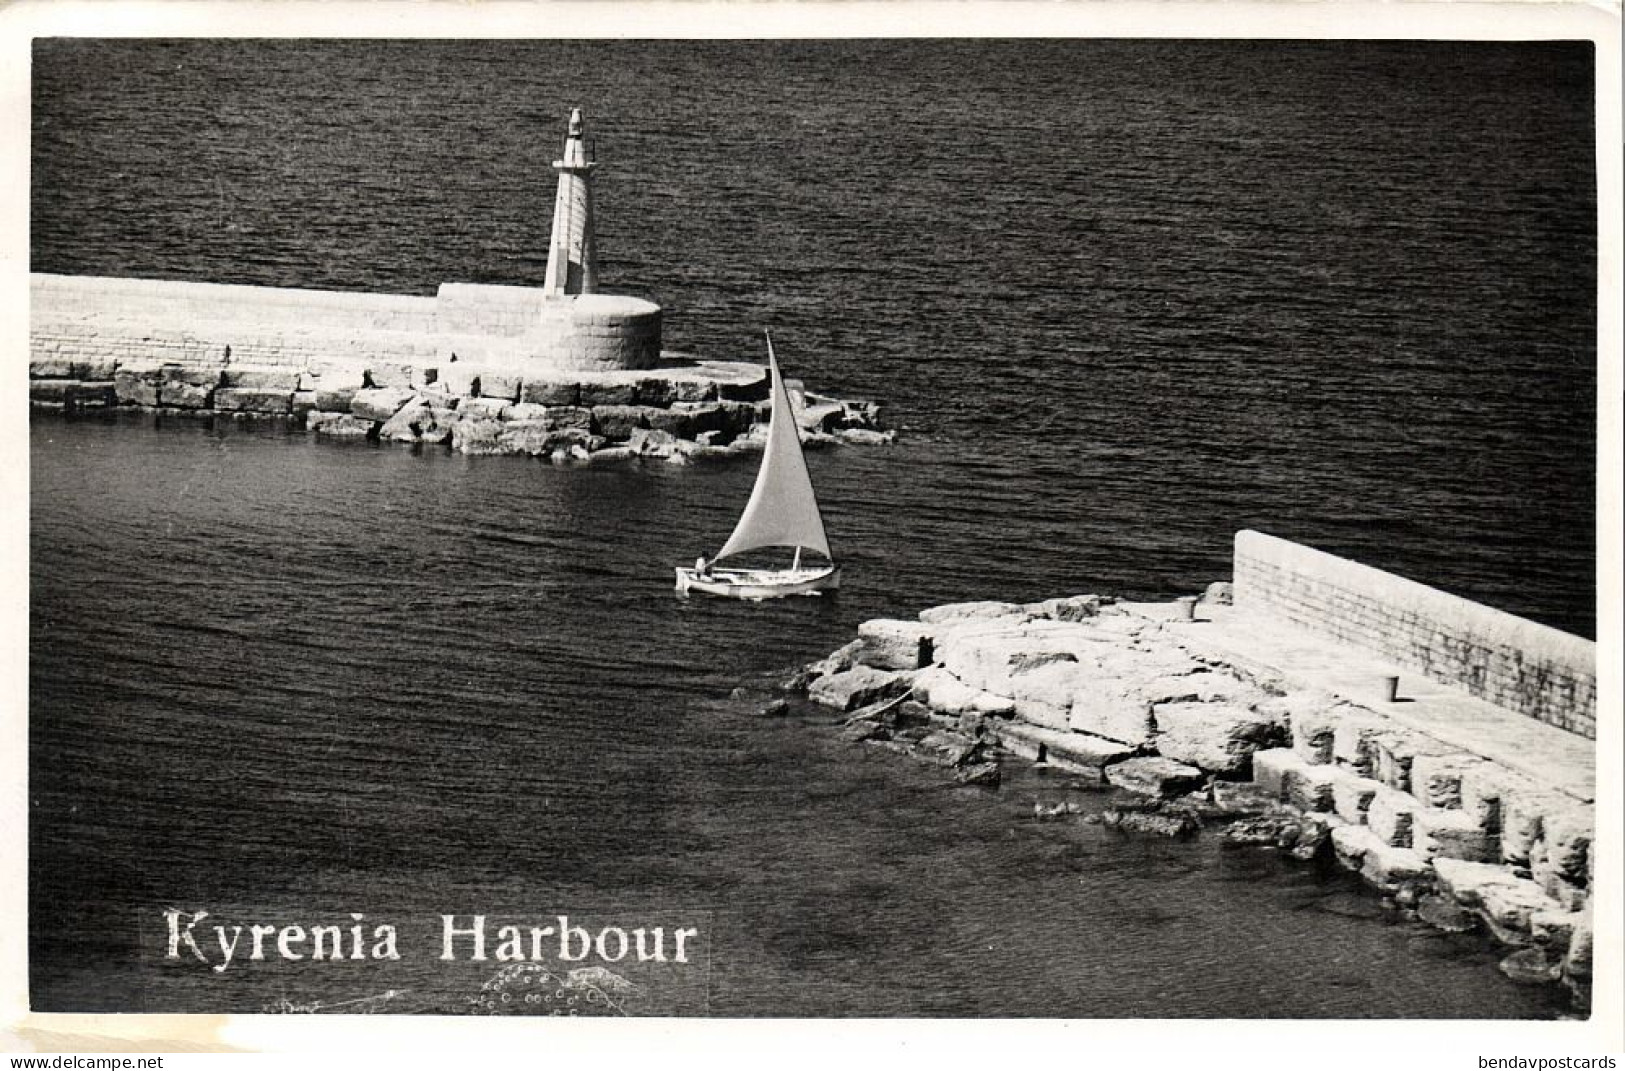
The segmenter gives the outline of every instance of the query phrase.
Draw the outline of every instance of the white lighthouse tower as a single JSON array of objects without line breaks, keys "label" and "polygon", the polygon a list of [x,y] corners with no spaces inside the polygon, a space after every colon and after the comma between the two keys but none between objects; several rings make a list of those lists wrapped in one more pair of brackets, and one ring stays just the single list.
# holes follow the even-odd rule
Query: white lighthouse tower
[{"label": "white lighthouse tower", "polygon": [[572,111],[562,158],[552,164],[559,174],[544,289],[549,296],[591,294],[598,288],[591,188],[592,173],[597,165],[589,156],[583,136],[583,118],[578,107]]}]

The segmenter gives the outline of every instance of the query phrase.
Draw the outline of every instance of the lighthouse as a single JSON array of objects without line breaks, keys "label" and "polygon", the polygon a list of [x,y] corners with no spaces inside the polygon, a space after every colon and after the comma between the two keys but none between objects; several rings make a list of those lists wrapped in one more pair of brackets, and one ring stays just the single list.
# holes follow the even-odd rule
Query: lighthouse
[{"label": "lighthouse", "polygon": [[554,161],[553,166],[558,173],[557,190],[544,287],[547,296],[591,294],[598,288],[591,189],[592,172],[598,164],[590,158],[584,137],[582,113],[578,107],[571,114],[562,158]]}]

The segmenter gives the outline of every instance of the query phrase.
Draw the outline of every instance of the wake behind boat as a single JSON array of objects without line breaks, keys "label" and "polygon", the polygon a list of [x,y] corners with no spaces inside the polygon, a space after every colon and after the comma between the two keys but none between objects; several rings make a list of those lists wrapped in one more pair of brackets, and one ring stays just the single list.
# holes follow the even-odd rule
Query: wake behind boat
[{"label": "wake behind boat", "polygon": [[[787,569],[718,568],[702,556],[693,567],[676,567],[676,590],[683,595],[693,592],[725,597],[755,600],[832,591],[839,587],[840,567],[833,559],[803,453],[798,427],[769,336],[767,342],[770,369],[772,406],[767,444],[752,494],[733,532],[713,561],[767,548],[794,548],[794,559]],[[820,554],[825,561],[805,566],[801,562],[803,550]]]}]

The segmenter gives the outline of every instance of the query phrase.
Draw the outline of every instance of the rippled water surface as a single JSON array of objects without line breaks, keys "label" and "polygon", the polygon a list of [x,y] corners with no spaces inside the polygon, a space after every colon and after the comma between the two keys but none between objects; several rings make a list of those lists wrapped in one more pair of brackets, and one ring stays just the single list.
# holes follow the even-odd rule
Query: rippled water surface
[{"label": "rippled water surface", "polygon": [[[1025,770],[996,795],[947,788],[928,771],[844,744],[810,715],[763,722],[726,697],[844,642],[857,621],[958,598],[1181,594],[1227,574],[1230,534],[1246,525],[1301,539],[1576,632],[1592,631],[1595,272],[1588,46],[1174,42],[532,43],[93,42],[41,42],[34,58],[33,269],[427,294],[441,281],[539,282],[563,115],[579,102],[597,136],[603,279],[666,304],[668,346],[725,357],[755,356],[759,327],[773,326],[783,362],[816,388],[885,400],[900,443],[810,456],[848,587],[837,600],[744,606],[674,600],[669,566],[721,541],[749,490],[752,463],[594,470],[314,441],[272,425],[41,417],[32,426],[31,937],[35,1004],[52,1009],[254,1009],[284,998],[333,1002],[396,989],[395,1010],[460,1010],[491,965],[436,963],[437,912],[700,920],[706,971],[650,981],[649,1007],[723,1014],[1024,1014],[1100,1016],[1534,1016],[1553,1006],[1498,976],[1491,950],[1392,918],[1342,878],[1210,846],[1123,841],[1093,826],[1029,821],[1033,799],[1059,799],[1065,784]],[[162,960],[164,907],[203,907],[240,922],[362,913],[422,930],[400,964],[251,965],[216,974]]]}]

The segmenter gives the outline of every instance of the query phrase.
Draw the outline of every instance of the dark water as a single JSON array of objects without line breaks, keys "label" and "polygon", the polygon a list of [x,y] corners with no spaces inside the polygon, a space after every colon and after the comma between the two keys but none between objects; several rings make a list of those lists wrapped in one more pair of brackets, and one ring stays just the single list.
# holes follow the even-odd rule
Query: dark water
[{"label": "dark water", "polygon": [[[887,400],[900,444],[810,458],[849,587],[837,601],[742,607],[674,600],[667,569],[725,536],[753,476],[750,463],[604,471],[313,442],[271,426],[37,419],[32,439],[31,886],[34,1002],[45,1008],[253,1009],[279,998],[337,1001],[399,988],[398,1010],[455,1010],[492,970],[433,961],[437,912],[700,920],[708,967],[648,981],[649,1007],[723,1014],[1026,1014],[1100,1016],[1523,1016],[1549,1014],[1550,999],[1503,981],[1488,949],[1386,917],[1342,878],[1211,848],[1121,841],[1095,827],[1025,819],[1062,786],[1022,772],[996,796],[946,788],[928,772],[839,743],[819,724],[751,720],[724,696],[839,644],[859,620],[957,598],[1182,593],[1228,573],[1228,538],[1243,525],[1294,537],[1586,635],[1594,628],[1595,269],[1589,45],[950,41],[835,43],[40,43],[35,54],[33,269],[425,293],[441,281],[538,282],[563,114],[580,102],[598,138],[604,279],[668,306],[668,346],[723,356],[754,355],[758,327],[773,326],[785,364],[817,387]],[[325,921],[355,910],[420,931],[400,964],[252,965],[218,974],[161,961],[163,907],[206,907],[234,921]]]}]

